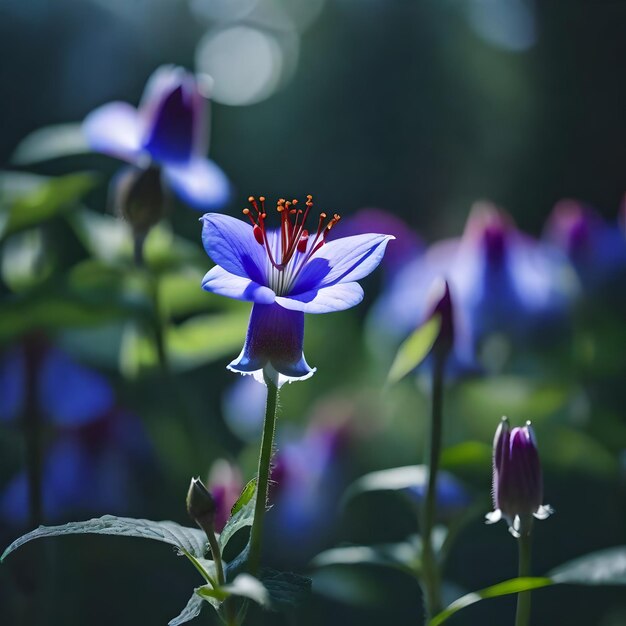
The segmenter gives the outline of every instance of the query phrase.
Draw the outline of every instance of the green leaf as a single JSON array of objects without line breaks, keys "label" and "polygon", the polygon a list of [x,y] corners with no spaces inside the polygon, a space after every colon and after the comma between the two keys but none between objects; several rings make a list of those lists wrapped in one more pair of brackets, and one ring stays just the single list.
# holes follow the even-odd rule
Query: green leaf
[{"label": "green leaf", "polygon": [[219,537],[219,543],[222,550],[237,531],[241,529],[252,525],[254,518],[254,512],[256,501],[256,477],[247,483],[238,499],[232,508],[231,515]]},{"label": "green leaf", "polygon": [[56,178],[46,179],[40,179],[31,191],[8,201],[4,200],[0,208],[3,214],[1,234],[3,238],[22,230],[36,226],[48,220],[77,208],[79,202],[86,193],[93,189],[97,182],[97,177],[89,173],[77,173]]},{"label": "green leaf", "polygon": [[269,609],[270,602],[269,593],[258,579],[246,573],[241,573],[235,577],[231,583],[218,587],[206,585],[197,589],[196,593],[212,603],[214,599],[220,603],[232,595],[248,598]]},{"label": "green leaf", "polygon": [[194,589],[194,592],[187,604],[180,614],[175,618],[169,621],[168,626],[180,626],[180,625],[190,621],[199,616],[204,605],[204,599]]},{"label": "green leaf", "polygon": [[344,503],[358,495],[366,492],[375,491],[392,491],[403,490],[412,487],[425,487],[428,476],[428,471],[426,465],[413,465],[393,468],[372,472],[365,475],[358,479],[347,489],[343,499]]},{"label": "green leaf", "polygon": [[135,308],[111,301],[104,301],[100,298],[80,295],[62,285],[44,287],[4,300],[0,309],[0,341],[9,340],[34,328],[39,329],[53,330],[91,326],[134,315],[138,312]]},{"label": "green leaf", "polygon": [[18,145],[11,158],[14,164],[22,165],[35,163],[61,157],[83,154],[90,151],[80,123],[70,123],[49,126],[36,130],[25,137]]},{"label": "green leaf", "polygon": [[393,362],[388,375],[388,383],[394,384],[403,378],[422,363],[430,351],[435,342],[440,330],[441,322],[440,316],[436,315],[431,318],[425,323],[419,327],[400,345]]},{"label": "green leaf", "polygon": [[553,581],[549,578],[530,577],[526,578],[517,578],[505,581],[484,589],[464,595],[452,603],[445,609],[430,620],[428,626],[438,626],[446,621],[453,615],[459,611],[484,599],[493,598],[508,595],[540,588],[552,585]]},{"label": "green leaf", "polygon": [[[120,262],[130,263],[133,257],[133,240],[130,227],[125,221],[110,215],[101,214],[84,209],[71,216],[70,223],[84,246],[94,257],[107,263]],[[154,271],[170,270],[195,261],[206,263],[206,257],[198,246],[181,237],[175,235],[167,223],[161,222],[150,230],[144,244],[144,256],[147,266]]]},{"label": "green leaf", "polygon": [[261,572],[261,581],[268,592],[271,606],[272,609],[278,611],[286,611],[297,607],[303,603],[310,594],[312,583],[311,579],[292,572],[282,572],[267,568],[264,568]]},{"label": "green leaf", "polygon": [[206,535],[199,529],[189,528],[170,521],[154,521],[105,515],[105,516],[81,522],[72,522],[64,525],[48,527],[42,526],[24,535],[16,540],[8,547],[0,558],[1,563],[10,553],[31,540],[47,537],[81,534],[94,534],[133,537],[155,540],[175,546],[183,553],[187,552],[197,558],[203,558],[206,548]]},{"label": "green leaf", "polygon": [[566,563],[554,569],[548,574],[556,584],[610,585],[626,585],[626,546],[619,546],[591,553]]},{"label": "green leaf", "polygon": [[562,565],[554,569],[545,577],[539,577],[517,578],[505,581],[479,591],[466,594],[451,604],[429,622],[429,626],[438,626],[461,609],[483,600],[559,584],[587,585],[591,586],[600,585],[626,585],[626,546],[618,546],[585,555]]},{"label": "green leaf", "polygon": [[319,554],[312,560],[312,566],[317,568],[333,566],[348,566],[364,564],[394,568],[409,574],[414,575],[420,565],[420,541],[404,541],[406,542],[368,546],[347,546],[330,549]]},{"label": "green leaf", "polygon": [[270,604],[270,596],[267,590],[260,580],[246,573],[243,573],[236,576],[232,582],[220,588],[229,594],[247,598],[252,600],[264,607],[269,608]]}]

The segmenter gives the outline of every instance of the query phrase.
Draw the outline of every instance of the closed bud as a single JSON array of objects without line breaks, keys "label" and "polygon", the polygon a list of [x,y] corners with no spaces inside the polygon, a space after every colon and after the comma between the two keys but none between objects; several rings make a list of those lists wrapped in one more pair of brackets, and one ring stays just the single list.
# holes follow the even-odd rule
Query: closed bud
[{"label": "closed bud", "polygon": [[453,347],[455,335],[454,328],[454,316],[453,303],[448,282],[444,280],[438,280],[429,291],[430,312],[429,318],[438,315],[441,321],[439,333],[435,342],[433,349],[441,358],[446,357]]},{"label": "closed bud", "polygon": [[135,237],[145,238],[150,229],[162,218],[165,212],[166,200],[161,180],[161,170],[156,167],[143,168],[130,166],[118,173],[112,182],[112,196],[116,213],[122,216],[130,225]]},{"label": "closed bud", "polygon": [[186,499],[187,510],[191,518],[206,532],[209,530],[213,531],[214,522],[217,508],[214,498],[203,483],[200,478],[192,478],[190,484]]},{"label": "closed bud", "polygon": [[545,519],[553,512],[549,505],[543,505],[543,482],[540,461],[535,438],[530,422],[523,427],[510,428],[507,419],[503,418],[496,432],[493,449],[493,482],[492,489],[494,505],[494,511],[486,516],[488,523],[493,523],[503,518],[507,521],[511,533],[517,537],[530,533],[533,518]]}]

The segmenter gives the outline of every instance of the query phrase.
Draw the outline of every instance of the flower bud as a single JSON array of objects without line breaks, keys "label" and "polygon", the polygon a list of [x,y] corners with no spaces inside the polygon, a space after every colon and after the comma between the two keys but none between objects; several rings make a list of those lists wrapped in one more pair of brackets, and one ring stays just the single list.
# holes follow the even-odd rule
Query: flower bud
[{"label": "flower bud", "polygon": [[503,518],[507,520],[510,532],[516,537],[530,533],[533,517],[545,520],[553,511],[548,505],[542,505],[543,495],[543,485],[541,467],[534,434],[530,422],[523,427],[510,429],[507,418],[503,418],[496,432],[493,448],[493,484],[492,489],[495,511],[487,515],[487,523],[493,523]]},{"label": "flower bud", "polygon": [[197,478],[192,478],[190,484],[186,500],[187,510],[191,518],[205,531],[209,530],[213,531],[215,516],[217,508],[214,498],[205,486],[199,477]]},{"label": "flower bud", "polygon": [[142,168],[131,166],[122,170],[114,179],[112,183],[112,196],[116,213],[122,216],[130,225],[135,237],[145,237],[150,229],[163,217],[166,205],[166,199],[163,189],[160,169],[155,167]]},{"label": "flower bud", "polygon": [[454,341],[454,316],[453,303],[449,287],[448,282],[443,280],[439,280],[432,287],[429,294],[429,301],[431,304],[431,310],[429,318],[439,314],[441,322],[439,333],[432,349],[441,357],[445,357],[453,347]]}]

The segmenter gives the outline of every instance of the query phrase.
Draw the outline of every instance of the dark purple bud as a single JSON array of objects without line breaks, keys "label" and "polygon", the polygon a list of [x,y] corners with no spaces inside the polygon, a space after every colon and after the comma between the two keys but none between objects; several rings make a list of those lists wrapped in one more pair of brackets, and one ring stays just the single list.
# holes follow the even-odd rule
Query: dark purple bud
[{"label": "dark purple bud", "polygon": [[501,422],[496,431],[493,444],[493,472],[492,491],[494,510],[498,510],[498,484],[502,463],[503,456],[509,448],[510,434],[510,426],[507,417],[503,416]]},{"label": "dark purple bud", "polygon": [[192,478],[190,484],[186,500],[187,510],[191,518],[204,530],[214,530],[214,524],[217,507],[214,498],[203,483],[200,478]]},{"label": "dark purple bud", "polygon": [[441,357],[445,357],[453,347],[454,341],[454,316],[453,303],[448,282],[442,280],[436,282],[431,289],[429,293],[429,301],[432,303],[428,319],[436,315],[440,316],[441,324],[438,336],[432,349]]},{"label": "dark purple bud", "polygon": [[517,427],[510,430],[507,419],[503,418],[494,438],[493,459],[493,486],[494,512],[487,516],[488,522],[494,522],[503,517],[507,520],[511,533],[515,536],[530,533],[533,517],[544,519],[552,512],[549,506],[542,505],[543,495],[543,485],[541,467],[533,430],[529,421],[524,427]]}]

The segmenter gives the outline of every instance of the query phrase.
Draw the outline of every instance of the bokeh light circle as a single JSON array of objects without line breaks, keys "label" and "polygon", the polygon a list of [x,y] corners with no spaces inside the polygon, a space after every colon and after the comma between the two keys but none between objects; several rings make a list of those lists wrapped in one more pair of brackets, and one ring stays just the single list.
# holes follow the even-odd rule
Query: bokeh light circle
[{"label": "bokeh light circle", "polygon": [[284,56],[281,46],[272,35],[255,28],[239,25],[208,32],[201,40],[196,50],[196,66],[198,71],[210,75],[214,82],[211,96],[214,101],[230,105],[249,105],[263,100],[270,96],[279,86],[284,66]]}]

